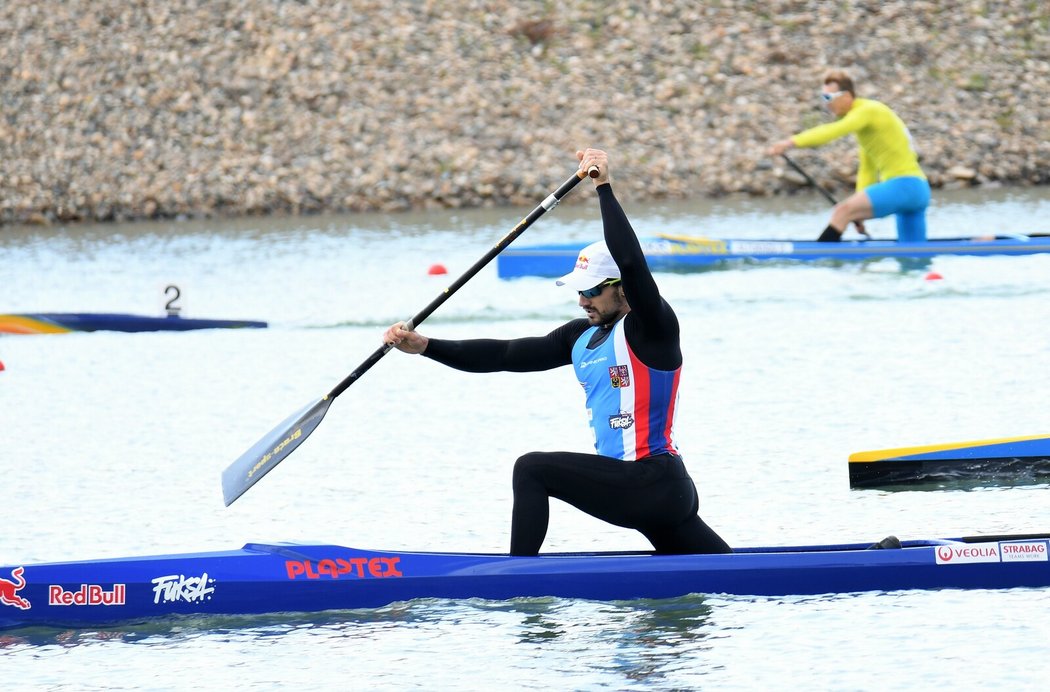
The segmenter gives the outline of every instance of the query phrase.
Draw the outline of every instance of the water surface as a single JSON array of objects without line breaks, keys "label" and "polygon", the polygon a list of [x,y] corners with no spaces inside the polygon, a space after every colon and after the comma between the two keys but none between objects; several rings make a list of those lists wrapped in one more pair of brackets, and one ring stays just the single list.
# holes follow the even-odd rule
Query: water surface
[{"label": "water surface", "polygon": [[[516,224],[528,208],[408,214],[0,229],[0,311],[162,312],[166,285],[178,284],[185,316],[268,320],[268,330],[0,337],[0,421],[3,425],[0,564],[232,548],[251,541],[318,540],[379,549],[504,551],[508,543],[511,463],[524,451],[590,448],[581,396],[569,368],[538,374],[469,375],[395,351],[340,396],[317,431],[290,458],[228,509],[221,503],[220,472],[280,420],[328,391],[376,349],[384,326],[417,313]],[[861,450],[1047,432],[1045,392],[1050,391],[1050,256],[934,259],[941,282],[888,261],[842,266],[782,264],[657,277],[682,322],[686,357],[679,442],[701,493],[701,515],[734,545],[767,545],[1050,531],[1050,486],[964,487],[943,491],[849,491],[846,458]],[[606,603],[552,599],[488,602],[419,601],[372,610],[297,617],[181,621],[133,631],[42,633],[0,639],[0,672],[14,689],[291,689],[551,689],[735,689],[782,686],[856,690],[948,685],[1041,689],[1050,671],[1045,654],[1050,595],[1046,590],[916,592],[765,599],[700,595],[665,601]],[[420,331],[448,338],[538,335],[581,313],[573,296],[546,279],[500,280],[487,267],[435,313]],[[826,224],[827,210],[815,195],[785,199],[625,204],[638,231],[747,237],[811,238]],[[1050,231],[1050,204],[1044,189],[940,192],[929,214],[932,237],[1009,230]],[[646,549],[645,540],[554,502],[546,550]],[[601,233],[593,192],[580,187],[581,205],[564,204],[538,221],[518,242],[590,241]],[[873,235],[891,236],[892,222],[871,223]],[[449,275],[428,275],[433,264],[445,265]]]}]

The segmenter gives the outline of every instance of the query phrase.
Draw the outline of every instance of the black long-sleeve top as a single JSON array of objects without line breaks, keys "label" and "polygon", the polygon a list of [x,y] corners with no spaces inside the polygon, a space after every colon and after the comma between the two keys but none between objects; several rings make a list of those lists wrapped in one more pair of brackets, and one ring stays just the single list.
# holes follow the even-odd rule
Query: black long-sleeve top
[{"label": "black long-sleeve top", "polygon": [[[597,187],[604,228],[604,238],[611,254],[620,270],[624,295],[631,309],[624,318],[624,332],[628,345],[646,366],[662,370],[673,370],[681,366],[680,327],[676,316],[669,304],[663,299],[646,261],[639,241],[610,184]],[[423,355],[454,368],[470,372],[529,372],[547,370],[570,364],[573,346],[579,336],[591,326],[586,318],[578,318],[565,323],[544,336],[504,340],[492,339],[447,340],[430,338]],[[592,339],[592,343],[606,336],[609,328],[603,328]]]}]

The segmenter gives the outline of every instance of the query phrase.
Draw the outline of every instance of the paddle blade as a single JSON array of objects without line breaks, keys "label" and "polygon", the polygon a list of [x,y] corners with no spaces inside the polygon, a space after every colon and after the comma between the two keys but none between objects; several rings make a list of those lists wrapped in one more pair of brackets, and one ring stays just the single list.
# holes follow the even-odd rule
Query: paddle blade
[{"label": "paddle blade", "polygon": [[222,475],[222,483],[225,506],[227,507],[294,451],[314,430],[320,423],[334,398],[326,396],[317,402],[309,405],[292,415],[260,440],[226,469]]}]

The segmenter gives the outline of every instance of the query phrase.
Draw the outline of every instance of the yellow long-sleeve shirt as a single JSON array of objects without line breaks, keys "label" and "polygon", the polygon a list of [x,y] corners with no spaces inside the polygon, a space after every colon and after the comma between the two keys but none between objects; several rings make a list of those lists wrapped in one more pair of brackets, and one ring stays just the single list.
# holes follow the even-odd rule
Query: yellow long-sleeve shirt
[{"label": "yellow long-sleeve shirt", "polygon": [[851,133],[856,135],[859,146],[859,168],[857,176],[856,189],[861,190],[877,182],[904,176],[926,177],[919,165],[910,134],[901,119],[886,104],[870,99],[856,98],[848,112],[838,120],[806,130],[791,137],[797,147],[817,147]]}]

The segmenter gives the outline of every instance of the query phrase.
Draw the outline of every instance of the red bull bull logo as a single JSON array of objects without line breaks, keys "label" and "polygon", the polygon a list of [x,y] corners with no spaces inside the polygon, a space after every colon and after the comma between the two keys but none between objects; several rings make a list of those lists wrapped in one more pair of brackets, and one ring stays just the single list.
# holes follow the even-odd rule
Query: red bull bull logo
[{"label": "red bull bull logo", "polygon": [[4,578],[0,578],[0,604],[8,606],[13,606],[23,610],[27,610],[31,608],[31,604],[28,599],[18,595],[18,592],[26,586],[26,582],[23,577],[24,567],[20,566],[12,570],[10,580]]}]

